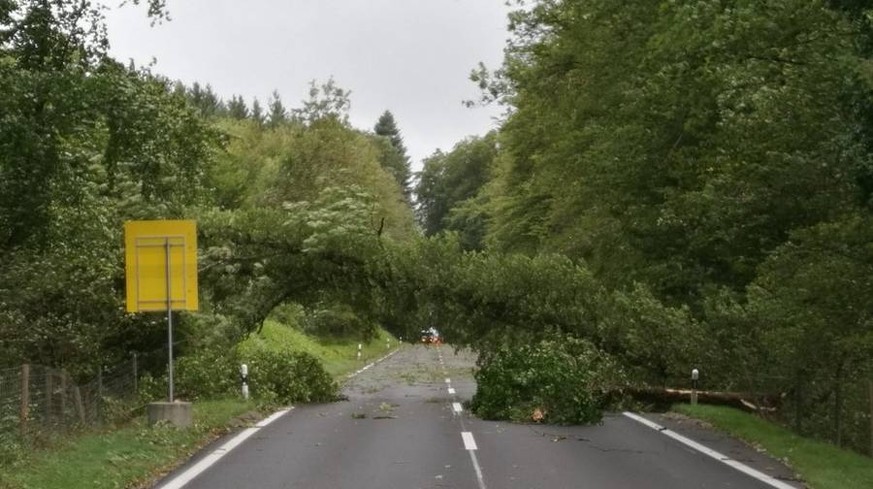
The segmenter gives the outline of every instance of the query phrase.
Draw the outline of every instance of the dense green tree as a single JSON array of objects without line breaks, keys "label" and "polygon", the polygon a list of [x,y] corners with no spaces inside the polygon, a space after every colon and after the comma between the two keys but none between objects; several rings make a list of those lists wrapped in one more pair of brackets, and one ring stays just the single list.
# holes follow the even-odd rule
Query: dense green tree
[{"label": "dense green tree", "polygon": [[646,2],[628,4],[603,0],[592,2],[542,2],[513,16],[515,33],[504,71],[514,110],[504,127],[503,140],[509,156],[499,172],[501,192],[494,196],[490,242],[507,251],[559,251],[588,261],[599,276],[616,285],[638,280],[652,284],[658,295],[678,303],[700,301],[700,288],[710,283],[741,288],[753,279],[756,266],[795,229],[829,219],[854,200],[852,167],[870,159],[855,136],[858,121],[846,111],[845,97],[856,89],[857,65],[852,64],[849,26],[821,4],[787,0],[768,4],[750,3],[728,9],[720,4],[679,2],[662,6]]},{"label": "dense green tree", "polygon": [[466,236],[464,248],[473,249],[481,248],[485,222],[482,213],[482,207],[475,199],[491,176],[491,170],[497,151],[495,133],[484,137],[469,138],[459,143],[448,153],[437,152],[425,160],[416,189],[418,208],[418,216],[426,235],[432,235],[445,230],[457,231]]},{"label": "dense green tree", "polygon": [[138,347],[149,347],[149,321],[122,317],[121,301],[120,230],[124,219],[180,216],[185,208],[205,198],[201,183],[202,170],[219,145],[217,139],[172,84],[149,73],[126,67],[106,58],[101,16],[88,2],[17,2],[1,16],[3,32],[0,48],[0,176],[0,315],[4,318],[2,364],[28,360],[51,365],[62,365],[80,373],[123,353],[135,339],[143,340]]}]

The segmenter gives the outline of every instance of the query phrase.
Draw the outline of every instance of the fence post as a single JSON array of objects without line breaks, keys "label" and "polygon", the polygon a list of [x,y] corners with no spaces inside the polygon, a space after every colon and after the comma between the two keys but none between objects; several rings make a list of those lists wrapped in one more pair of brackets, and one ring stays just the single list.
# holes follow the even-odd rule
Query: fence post
[{"label": "fence post", "polygon": [[79,420],[82,425],[85,425],[85,413],[80,390],[78,385],[73,385],[73,392],[74,400]]},{"label": "fence post", "polygon": [[66,372],[62,370],[60,373],[61,389],[60,414],[61,413],[60,417],[61,425],[65,427],[66,425],[66,410],[67,388],[67,376]]},{"label": "fence post", "polygon": [[30,394],[29,388],[30,372],[30,364],[23,364],[21,367],[21,375],[20,418],[20,433],[23,438],[27,432],[27,423],[29,414]]},{"label": "fence post", "polygon": [[45,418],[47,423],[51,423],[52,413],[52,409],[53,381],[52,376],[53,372],[51,368],[46,368],[45,387],[45,401]]},{"label": "fence post", "polygon": [[873,380],[868,380],[868,394],[869,398],[870,418],[870,456],[873,457]]},{"label": "fence post", "polygon": [[103,409],[103,365],[98,366],[97,387],[97,398],[95,404],[95,414],[96,422],[98,425],[102,423]]}]

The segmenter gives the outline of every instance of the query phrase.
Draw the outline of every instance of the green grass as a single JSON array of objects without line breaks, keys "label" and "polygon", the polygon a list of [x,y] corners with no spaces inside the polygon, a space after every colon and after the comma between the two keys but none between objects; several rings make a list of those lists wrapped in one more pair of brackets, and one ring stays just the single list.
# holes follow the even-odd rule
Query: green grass
[{"label": "green grass", "polygon": [[147,482],[154,474],[171,469],[178,460],[186,458],[216,436],[226,431],[231,419],[254,409],[254,404],[241,401],[213,401],[197,403],[193,405],[195,426],[191,429],[181,430],[165,426],[149,428],[141,418],[120,429],[102,432],[85,434],[62,442],[48,450],[35,451],[24,456],[21,461],[11,466],[0,467],[0,489],[93,489],[131,487]]},{"label": "green grass", "polygon": [[853,452],[840,449],[833,445],[801,437],[782,427],[755,416],[731,408],[701,405],[674,405],[674,411],[709,422],[717,428],[756,446],[763,448],[772,456],[787,461],[809,486],[815,489],[866,489],[873,488],[873,460]]},{"label": "green grass", "polygon": [[368,343],[363,343],[361,360],[357,360],[357,347],[360,342],[356,340],[330,340],[317,338],[309,336],[298,330],[275,321],[267,320],[260,334],[253,334],[239,346],[244,355],[246,350],[256,348],[302,351],[312,354],[322,361],[327,371],[335,378],[340,378],[345,375],[356,370],[367,363],[383,356],[389,352],[386,346],[387,340],[390,339],[391,349],[397,348],[398,340],[383,330],[379,329],[376,338]]}]

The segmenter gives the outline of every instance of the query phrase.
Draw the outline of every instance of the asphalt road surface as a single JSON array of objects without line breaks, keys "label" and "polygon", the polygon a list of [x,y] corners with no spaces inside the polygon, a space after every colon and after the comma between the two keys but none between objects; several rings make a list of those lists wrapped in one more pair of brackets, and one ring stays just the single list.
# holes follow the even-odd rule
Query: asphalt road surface
[{"label": "asphalt road surface", "polygon": [[[620,413],[607,416],[601,425],[578,427],[509,424],[475,419],[462,404],[471,398],[476,388],[471,376],[474,358],[464,352],[457,354],[449,347],[405,346],[390,357],[349,379],[344,389],[350,400],[331,404],[299,406],[244,433],[249,436],[241,443],[231,437],[218,441],[156,486],[177,489],[297,488],[302,489],[404,489],[447,488],[470,489],[648,488],[653,489],[713,488],[765,488],[780,487],[754,478],[725,463]],[[688,420],[650,415],[648,419],[703,443],[707,447],[777,479],[785,487],[801,487],[786,468],[751,449]]]}]

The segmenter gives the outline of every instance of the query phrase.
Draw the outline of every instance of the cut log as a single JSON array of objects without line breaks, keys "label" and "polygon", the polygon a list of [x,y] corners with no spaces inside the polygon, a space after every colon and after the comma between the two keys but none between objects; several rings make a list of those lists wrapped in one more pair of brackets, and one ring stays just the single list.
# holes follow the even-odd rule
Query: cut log
[{"label": "cut log", "polygon": [[[722,405],[736,408],[748,412],[766,413],[775,411],[781,402],[782,396],[775,394],[765,394],[707,391],[697,391],[698,402],[703,404]],[[655,404],[669,404],[690,402],[692,390],[661,388],[637,387],[628,389],[627,393],[636,400]]]}]

